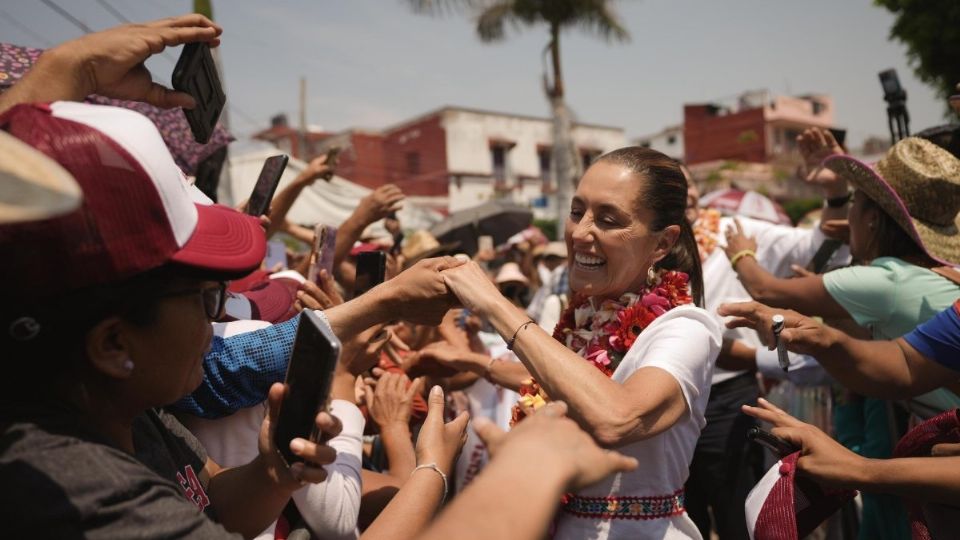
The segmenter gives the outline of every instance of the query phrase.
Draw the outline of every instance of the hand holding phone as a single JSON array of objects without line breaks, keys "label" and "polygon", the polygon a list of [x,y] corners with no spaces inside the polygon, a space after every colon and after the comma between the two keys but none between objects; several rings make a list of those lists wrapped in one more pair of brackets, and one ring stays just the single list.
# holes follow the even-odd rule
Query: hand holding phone
[{"label": "hand holding phone", "polygon": [[338,146],[333,146],[326,153],[325,165],[329,168],[321,177],[326,181],[332,180],[338,161],[341,148]]},{"label": "hand holding phone", "polygon": [[326,409],[334,375],[342,346],[326,322],[311,310],[304,310],[301,316],[285,378],[287,389],[280,407],[274,432],[274,444],[288,465],[304,460],[290,450],[290,442],[297,437],[316,442],[320,439],[315,420],[318,413]]},{"label": "hand holding phone", "polygon": [[781,458],[801,450],[801,448],[794,444],[757,427],[753,427],[748,430],[747,435],[748,440],[766,447]]},{"label": "hand holding phone", "polygon": [[359,296],[383,282],[385,278],[386,262],[386,255],[381,251],[377,250],[360,253],[357,259],[354,298]]},{"label": "hand holding phone", "polygon": [[176,65],[172,77],[173,89],[187,93],[194,98],[196,105],[194,109],[184,109],[184,113],[196,141],[200,143],[207,143],[213,132],[226,101],[221,82],[207,42],[194,42],[185,45]]},{"label": "hand holding phone", "polygon": [[255,216],[265,215],[269,210],[271,202],[288,161],[288,156],[282,155],[272,156],[266,160],[253,190],[249,198],[246,212],[250,215]]}]

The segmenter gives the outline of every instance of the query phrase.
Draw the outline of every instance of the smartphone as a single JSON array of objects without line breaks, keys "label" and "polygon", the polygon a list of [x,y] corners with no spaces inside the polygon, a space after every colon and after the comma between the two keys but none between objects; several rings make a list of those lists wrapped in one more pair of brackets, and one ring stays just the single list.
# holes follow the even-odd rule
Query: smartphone
[{"label": "smartphone", "polygon": [[800,450],[801,448],[786,440],[776,436],[771,433],[756,427],[751,427],[746,434],[748,440],[766,447],[781,458],[796,452]]},{"label": "smartphone", "polygon": [[341,344],[326,322],[311,310],[304,310],[300,319],[285,379],[287,390],[279,409],[276,428],[274,434],[274,443],[288,465],[303,460],[290,451],[290,442],[295,438],[304,438],[315,442],[319,442],[319,431],[314,420],[317,414],[326,409],[336,366],[340,355]]},{"label": "smartphone", "polygon": [[380,250],[360,253],[357,258],[356,273],[354,292],[354,299],[383,282],[385,278],[385,273],[386,255]]},{"label": "smartphone", "polygon": [[314,240],[311,251],[310,258],[310,265],[308,269],[308,280],[319,285],[319,278],[320,270],[325,269],[329,275],[333,275],[333,263],[334,259],[337,228],[323,224],[317,224],[314,229]]},{"label": "smartphone", "polygon": [[324,173],[323,178],[325,181],[329,181],[333,177],[335,169],[337,165],[341,148],[338,146],[334,146],[327,150],[325,164],[331,169],[326,173]]},{"label": "smartphone", "polygon": [[195,140],[201,144],[209,141],[226,101],[221,82],[208,43],[194,42],[185,45],[175,67],[171,80],[174,89],[190,94],[197,104],[193,110],[183,109]]},{"label": "smartphone", "polygon": [[262,168],[259,177],[249,198],[246,213],[253,216],[259,216],[267,213],[271,202],[285,168],[288,162],[288,156],[283,154],[267,158]]}]

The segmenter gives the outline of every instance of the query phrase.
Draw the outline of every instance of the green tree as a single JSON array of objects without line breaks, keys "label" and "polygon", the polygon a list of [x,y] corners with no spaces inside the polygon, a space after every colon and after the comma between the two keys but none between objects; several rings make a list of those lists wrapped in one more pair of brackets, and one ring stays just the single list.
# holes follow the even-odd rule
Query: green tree
[{"label": "green tree", "polygon": [[545,25],[549,33],[549,41],[544,50],[544,55],[549,54],[551,74],[543,73],[544,92],[550,103],[553,126],[552,160],[557,190],[557,230],[562,231],[574,187],[582,173],[581,161],[572,137],[572,118],[564,99],[564,85],[561,64],[560,39],[561,31],[573,28],[585,31],[610,42],[629,40],[629,35],[614,11],[610,0],[408,0],[416,12],[431,14],[441,13],[447,10],[465,9],[475,17],[478,37],[485,43],[502,41],[506,38],[508,26],[515,29]]},{"label": "green tree", "polygon": [[960,0],[875,0],[875,4],[885,8],[895,15],[895,21],[890,32],[891,39],[897,39],[907,46],[908,59],[917,76],[924,82],[935,88],[941,98],[956,93],[956,86],[960,81]]}]

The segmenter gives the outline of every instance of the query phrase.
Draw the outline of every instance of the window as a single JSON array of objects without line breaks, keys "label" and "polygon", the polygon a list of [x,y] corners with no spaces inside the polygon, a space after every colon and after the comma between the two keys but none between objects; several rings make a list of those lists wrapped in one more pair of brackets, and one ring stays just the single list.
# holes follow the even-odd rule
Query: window
[{"label": "window", "polygon": [[672,134],[667,137],[667,144],[670,145],[674,145],[677,141],[677,136]]},{"label": "window", "polygon": [[416,175],[420,174],[420,166],[419,153],[415,152],[407,152],[405,157],[406,157],[407,174],[412,175]]},{"label": "window", "polygon": [[550,183],[551,177],[552,148],[539,148],[537,151],[540,170],[540,177],[545,185]]},{"label": "window", "polygon": [[582,150],[581,153],[583,170],[586,171],[596,158],[600,156],[601,152],[596,150]]},{"label": "window", "polygon": [[651,146],[651,141],[649,140],[644,140],[640,142],[640,146],[644,148],[650,148]]},{"label": "window", "polygon": [[494,181],[499,184],[506,184],[506,156],[507,148],[500,145],[495,145],[490,148],[492,163],[492,168]]}]

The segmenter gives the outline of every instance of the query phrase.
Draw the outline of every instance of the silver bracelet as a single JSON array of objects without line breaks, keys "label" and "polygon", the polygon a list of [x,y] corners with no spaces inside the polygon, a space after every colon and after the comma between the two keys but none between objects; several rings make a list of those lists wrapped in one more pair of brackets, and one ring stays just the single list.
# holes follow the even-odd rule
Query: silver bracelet
[{"label": "silver bracelet", "polygon": [[441,477],[443,484],[443,496],[441,502],[445,501],[447,497],[448,493],[448,480],[446,475],[441,471],[436,463],[429,463],[416,466],[414,470],[412,471],[411,476],[416,472],[422,469],[430,469],[434,471]]}]

